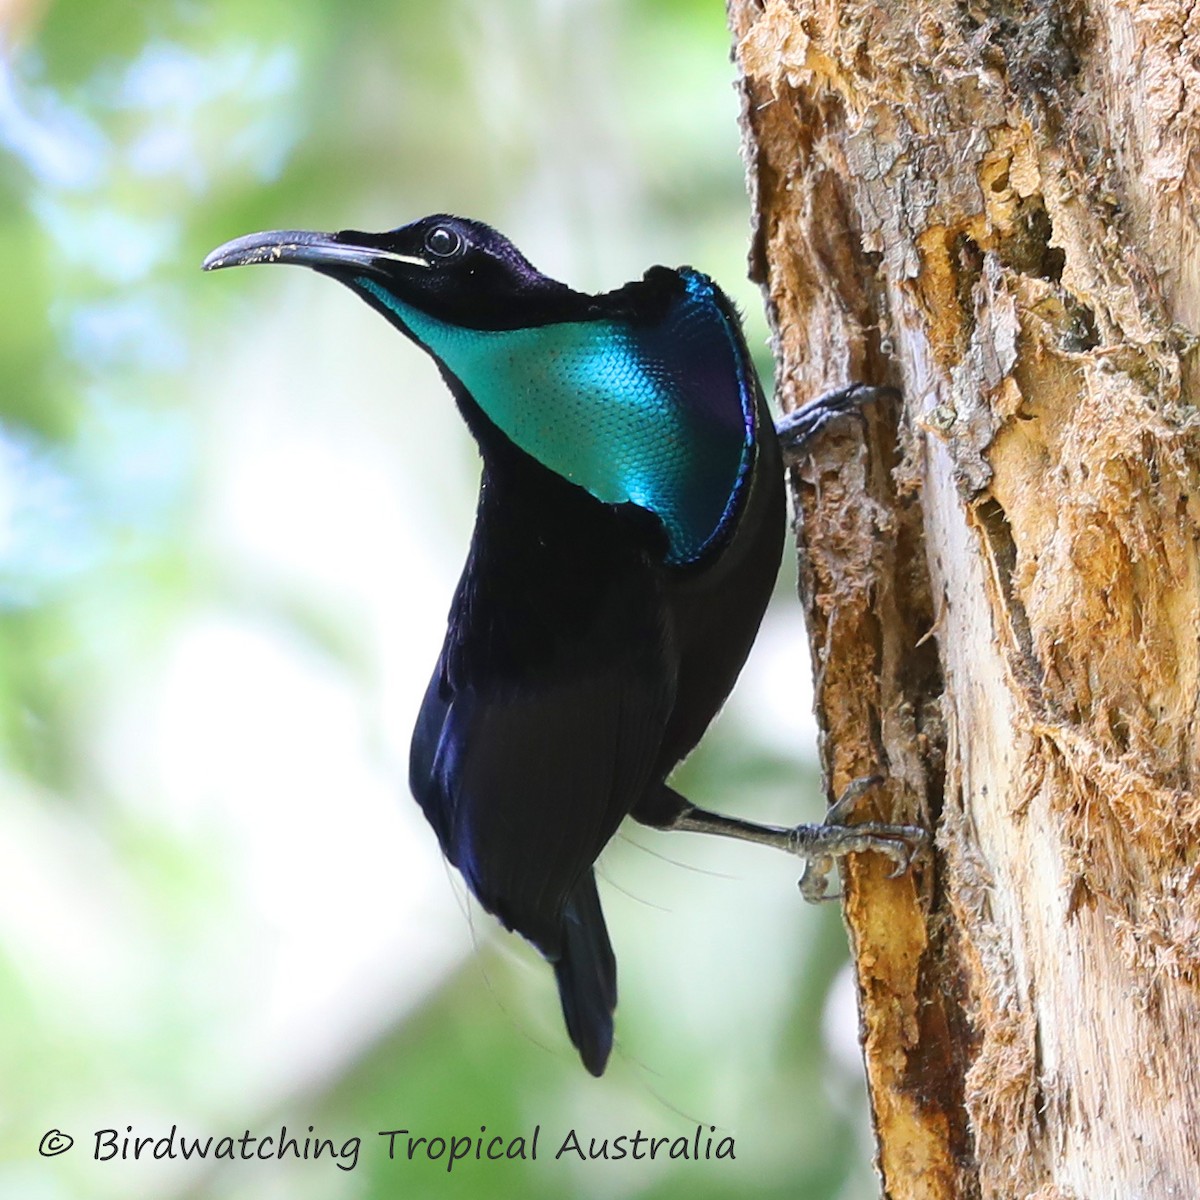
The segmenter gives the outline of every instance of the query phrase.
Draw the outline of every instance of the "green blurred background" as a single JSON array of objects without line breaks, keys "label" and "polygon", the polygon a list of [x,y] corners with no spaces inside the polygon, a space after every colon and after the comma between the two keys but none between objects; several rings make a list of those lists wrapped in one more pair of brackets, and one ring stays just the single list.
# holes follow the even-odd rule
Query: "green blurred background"
[{"label": "green blurred background", "polygon": [[[407,742],[469,534],[478,465],[431,364],[346,291],[303,271],[201,275],[202,254],[229,237],[266,227],[387,228],[436,210],[478,217],[501,227],[546,271],[589,291],[617,286],[657,261],[698,265],[738,299],[765,378],[770,370],[759,294],[743,277],[748,224],[727,29],[717,0],[515,0],[503,3],[11,1],[0,6],[0,1007],[0,1197],[368,1198],[401,1195],[864,1198],[875,1195],[842,930],[834,907],[806,909],[794,888],[799,866],[760,849],[626,829],[600,860],[601,888],[622,970],[616,1051],[604,1080],[588,1078],[565,1039],[550,970],[470,903],[405,791]],[[698,802],[790,824],[820,814],[803,632],[790,569],[735,698],[681,777]],[[353,1171],[331,1161],[93,1162],[96,1129],[163,1137],[175,1123],[185,1135],[289,1134],[365,1140]],[[735,1162],[554,1162],[563,1136],[692,1135],[735,1136]],[[541,1124],[538,1162],[389,1162],[376,1130],[526,1136]],[[77,1138],[70,1153],[39,1158],[39,1138],[55,1126]]]}]

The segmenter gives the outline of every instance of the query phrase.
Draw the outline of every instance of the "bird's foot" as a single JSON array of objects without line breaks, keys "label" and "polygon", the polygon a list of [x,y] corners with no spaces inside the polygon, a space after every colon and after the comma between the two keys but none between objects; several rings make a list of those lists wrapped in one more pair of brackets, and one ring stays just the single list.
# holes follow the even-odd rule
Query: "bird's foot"
[{"label": "bird's foot", "polygon": [[917,826],[869,822],[852,825],[845,823],[864,793],[883,782],[880,776],[870,776],[854,780],[830,808],[823,823],[800,825],[789,831],[791,852],[807,860],[798,887],[806,901],[813,903],[841,898],[842,892],[829,893],[829,876],[836,862],[851,854],[871,851],[886,855],[895,865],[888,878],[895,878],[908,871],[917,857],[927,852],[930,838],[927,831]]},{"label": "bird's foot", "polygon": [[856,383],[824,394],[781,418],[775,426],[786,466],[793,466],[806,456],[813,440],[833,420],[861,409],[863,405],[884,397],[898,397],[899,393],[892,387],[861,384]]},{"label": "bird's foot", "polygon": [[836,862],[851,854],[873,851],[888,856],[895,865],[889,878],[901,875],[910,868],[916,858],[929,850],[929,832],[917,826],[870,822],[851,825],[848,821],[863,794],[884,781],[878,775],[855,779],[828,810],[824,823],[799,825],[791,828],[755,823],[698,808],[664,785],[660,798],[666,811],[640,815],[638,819],[656,828],[712,834],[769,846],[806,859],[806,866],[799,884],[802,895],[811,902],[841,898],[828,892],[828,878]]}]

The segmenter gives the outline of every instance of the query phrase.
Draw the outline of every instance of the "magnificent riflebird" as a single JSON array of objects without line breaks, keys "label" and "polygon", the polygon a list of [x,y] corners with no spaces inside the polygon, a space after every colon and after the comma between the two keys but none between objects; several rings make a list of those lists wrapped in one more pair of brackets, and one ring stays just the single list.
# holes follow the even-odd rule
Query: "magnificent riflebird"
[{"label": "magnificent riflebird", "polygon": [[766,827],[698,809],[667,785],[672,770],[695,746],[732,689],[756,635],[780,565],[786,518],[783,448],[799,455],[827,421],[873,397],[875,389],[850,387],[807,405],[777,435],[732,304],[709,277],[691,268],[651,267],[641,279],[604,294],[583,294],[538,272],[508,239],[482,223],[439,214],[385,233],[273,231],[232,240],[207,256],[206,270],[263,262],[305,265],[348,286],[434,359],[481,453],[482,477],[473,538],[411,744],[410,786],[447,855],[484,908],[529,940],[554,966],[567,1030],[589,1072],[601,1074],[611,1051],[617,968],[597,893],[592,865],[626,815],[651,827],[718,833],[777,846],[809,860],[800,886],[808,898],[820,898],[834,857],[865,850],[883,851],[903,870],[925,837],[916,827],[842,823],[861,787],[852,787],[820,826]]}]

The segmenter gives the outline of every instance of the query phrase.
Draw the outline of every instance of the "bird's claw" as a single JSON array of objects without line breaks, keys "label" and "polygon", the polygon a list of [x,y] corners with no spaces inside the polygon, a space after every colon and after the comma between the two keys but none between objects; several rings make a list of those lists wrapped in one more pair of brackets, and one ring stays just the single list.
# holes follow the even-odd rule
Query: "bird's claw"
[{"label": "bird's claw", "polygon": [[898,398],[900,393],[893,387],[854,383],[824,394],[780,418],[776,425],[776,431],[786,465],[795,466],[804,459],[815,439],[833,421],[843,416],[860,411],[867,404],[881,398]]},{"label": "bird's claw", "polygon": [[791,851],[807,860],[798,886],[805,900],[812,903],[841,898],[842,892],[828,893],[829,876],[836,862],[850,854],[871,851],[885,855],[895,864],[887,878],[897,878],[908,871],[916,858],[928,849],[929,832],[917,826],[871,822],[849,825],[846,820],[863,794],[884,781],[878,775],[854,780],[830,808],[824,822],[818,825],[800,825],[791,830]]}]

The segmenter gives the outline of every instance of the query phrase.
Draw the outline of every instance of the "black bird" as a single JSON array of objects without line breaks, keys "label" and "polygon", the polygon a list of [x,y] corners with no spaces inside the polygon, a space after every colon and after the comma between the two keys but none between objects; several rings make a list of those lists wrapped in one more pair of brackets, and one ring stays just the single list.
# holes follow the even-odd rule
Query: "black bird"
[{"label": "black bird", "polygon": [[[554,966],[567,1029],[589,1072],[601,1075],[611,1050],[617,971],[596,888],[592,866],[626,814],[649,826],[715,832],[774,845],[810,859],[801,887],[809,898],[820,898],[833,857],[867,849],[885,852],[904,870],[925,836],[919,828],[841,824],[861,785],[835,805],[826,824],[789,830],[754,825],[697,809],[666,784],[671,771],[695,746],[732,689],[760,624],[780,563],[786,522],[782,451],[732,305],[710,278],[690,268],[651,267],[642,278],[606,294],[582,294],[538,272],[505,236],[478,222],[438,214],[386,233],[274,231],[232,240],[207,256],[205,269],[278,261],[305,265],[344,283],[434,358],[482,454],[482,479],[474,535],[412,741],[409,783],[447,855],[486,910],[530,941]],[[874,389],[850,388],[807,406],[786,430],[796,454],[829,419],[874,396]]]}]

